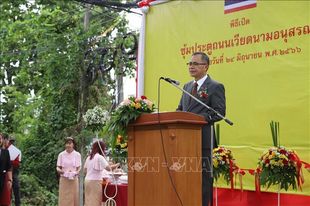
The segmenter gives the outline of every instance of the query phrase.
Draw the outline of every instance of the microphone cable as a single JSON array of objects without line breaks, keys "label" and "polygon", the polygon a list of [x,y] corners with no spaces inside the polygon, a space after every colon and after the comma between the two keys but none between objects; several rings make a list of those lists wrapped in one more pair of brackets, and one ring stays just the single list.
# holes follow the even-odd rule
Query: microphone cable
[{"label": "microphone cable", "polygon": [[164,158],[166,165],[168,174],[170,179],[171,185],[172,185],[176,195],[177,195],[179,201],[182,206],[183,206],[183,203],[179,195],[172,178],[171,173],[170,167],[169,167],[165,150],[164,142],[163,138],[162,129],[160,121],[160,115],[159,111],[160,107],[160,82],[161,78],[159,78],[158,83],[158,101],[157,99],[158,105],[157,113],[158,117],[158,124],[160,133],[162,148],[164,156]]},{"label": "microphone cable", "polygon": [[100,149],[102,154],[103,154],[104,159],[108,162],[108,165],[110,169],[112,178],[113,178],[114,183],[115,187],[115,192],[113,196],[109,197],[107,194],[107,188],[110,182],[108,180],[104,188],[104,194],[107,199],[106,202],[106,206],[117,206],[117,204],[115,198],[117,196],[118,192],[118,187],[116,181],[115,174],[114,176],[114,171],[112,169],[111,165],[110,165],[108,160],[100,144],[100,142],[101,141],[97,140],[97,143]]}]

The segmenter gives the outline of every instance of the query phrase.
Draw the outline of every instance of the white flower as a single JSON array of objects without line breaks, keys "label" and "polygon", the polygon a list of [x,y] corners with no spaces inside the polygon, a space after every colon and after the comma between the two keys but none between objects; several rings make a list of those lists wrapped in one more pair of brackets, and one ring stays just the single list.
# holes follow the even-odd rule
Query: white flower
[{"label": "white flower", "polygon": [[83,115],[83,118],[86,123],[86,126],[99,125],[100,125],[104,126],[110,118],[108,111],[104,110],[101,107],[97,106],[96,106],[92,109],[88,109],[85,115]]}]

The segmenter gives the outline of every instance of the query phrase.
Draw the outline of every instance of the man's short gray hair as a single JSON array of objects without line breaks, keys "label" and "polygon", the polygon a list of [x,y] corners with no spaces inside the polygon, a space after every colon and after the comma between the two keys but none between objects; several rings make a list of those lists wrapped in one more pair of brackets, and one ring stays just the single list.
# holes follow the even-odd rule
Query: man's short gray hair
[{"label": "man's short gray hair", "polygon": [[199,52],[201,51],[197,52],[194,52],[192,55],[192,56],[200,54],[201,56],[201,60],[205,62],[207,62],[208,66],[209,64],[209,57],[203,52]]}]

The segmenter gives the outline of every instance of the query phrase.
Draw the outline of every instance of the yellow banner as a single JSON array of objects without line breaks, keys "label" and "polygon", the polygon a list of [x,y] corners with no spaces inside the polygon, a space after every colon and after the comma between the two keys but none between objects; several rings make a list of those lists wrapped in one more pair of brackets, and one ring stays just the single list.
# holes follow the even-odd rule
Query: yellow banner
[{"label": "yellow banner", "polygon": [[[269,124],[271,120],[280,122],[280,144],[290,149],[297,151],[300,159],[306,162],[310,163],[310,137],[309,133],[310,117],[309,50],[310,46],[309,37],[309,17],[310,5],[309,1],[258,1],[255,7],[224,14],[224,1],[173,1],[151,6],[146,18],[145,53],[145,94],[150,99],[157,101],[157,93],[158,80],[161,76],[179,80],[182,86],[193,79],[189,76],[187,64],[193,52],[202,50],[210,56],[210,65],[208,73],[212,78],[224,84],[226,90],[227,118],[234,122],[233,127],[221,121],[221,143],[233,152],[237,165],[241,168],[256,169],[258,160],[264,151],[273,146]],[[160,99],[160,111],[173,111],[177,108],[182,92],[170,84],[162,81]],[[310,176],[307,170],[303,169],[305,180],[302,192],[298,190],[298,194],[310,195]],[[243,180],[243,189],[255,190],[254,177],[247,173]],[[217,183],[221,187],[230,187],[223,182]],[[267,191],[277,191],[277,187],[272,187]],[[291,188],[288,193],[296,193]]]}]

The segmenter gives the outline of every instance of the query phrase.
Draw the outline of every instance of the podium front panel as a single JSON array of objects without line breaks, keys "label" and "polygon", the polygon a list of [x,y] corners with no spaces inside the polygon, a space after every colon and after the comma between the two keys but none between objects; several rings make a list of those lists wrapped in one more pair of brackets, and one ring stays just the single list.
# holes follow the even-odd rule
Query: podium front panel
[{"label": "podium front panel", "polygon": [[171,182],[167,168],[162,145],[162,139],[163,141],[170,173],[176,189],[184,205],[198,206],[202,205],[201,144],[201,129],[202,125],[196,123],[190,124],[177,122],[162,124],[160,130],[158,124],[146,124],[132,125],[128,127],[128,204],[132,206],[163,205],[169,205],[174,206],[181,205],[178,199]]}]

